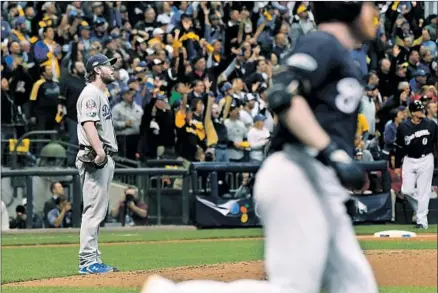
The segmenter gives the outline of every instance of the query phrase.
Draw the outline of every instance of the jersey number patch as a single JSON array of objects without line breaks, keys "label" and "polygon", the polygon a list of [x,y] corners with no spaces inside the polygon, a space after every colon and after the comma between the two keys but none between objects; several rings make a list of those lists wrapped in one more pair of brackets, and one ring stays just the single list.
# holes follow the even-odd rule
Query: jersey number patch
[{"label": "jersey number patch", "polygon": [[337,87],[338,94],[335,99],[335,104],[338,109],[344,113],[349,114],[353,113],[357,108],[361,100],[363,92],[363,88],[356,79],[352,78],[344,78],[338,82]]}]

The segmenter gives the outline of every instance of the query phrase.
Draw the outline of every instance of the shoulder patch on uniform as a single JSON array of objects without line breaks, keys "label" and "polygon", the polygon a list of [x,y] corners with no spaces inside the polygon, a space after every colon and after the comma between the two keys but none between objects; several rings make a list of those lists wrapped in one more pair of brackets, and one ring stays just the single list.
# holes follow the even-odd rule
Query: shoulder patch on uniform
[{"label": "shoulder patch on uniform", "polygon": [[318,65],[315,59],[311,56],[307,54],[303,53],[297,53],[287,58],[285,63],[289,66],[291,66],[308,71],[314,71],[317,69]]},{"label": "shoulder patch on uniform", "polygon": [[90,99],[86,101],[86,108],[89,109],[96,108],[96,102],[94,100]]}]

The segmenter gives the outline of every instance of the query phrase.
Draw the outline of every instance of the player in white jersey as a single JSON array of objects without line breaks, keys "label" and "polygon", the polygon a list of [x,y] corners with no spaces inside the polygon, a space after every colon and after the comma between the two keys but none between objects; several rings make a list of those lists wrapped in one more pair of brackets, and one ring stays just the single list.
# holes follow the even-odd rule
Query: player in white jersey
[{"label": "player in white jersey", "polygon": [[118,61],[114,58],[110,59],[100,54],[88,58],[86,65],[86,79],[88,83],[81,93],[77,101],[79,150],[76,163],[81,179],[83,199],[83,210],[80,234],[79,267],[79,274],[94,274],[118,271],[116,268],[103,264],[98,246],[98,238],[99,226],[106,216],[109,203],[109,188],[113,177],[115,165],[112,157],[118,150],[112,119],[110,106],[106,92],[107,85],[115,80],[113,66]]}]

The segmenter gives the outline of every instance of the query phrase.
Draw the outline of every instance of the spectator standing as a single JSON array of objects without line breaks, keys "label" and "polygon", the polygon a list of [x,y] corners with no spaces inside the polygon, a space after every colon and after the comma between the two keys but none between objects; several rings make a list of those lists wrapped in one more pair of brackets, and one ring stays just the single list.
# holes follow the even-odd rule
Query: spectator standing
[{"label": "spectator standing", "polygon": [[245,125],[239,118],[239,106],[233,101],[230,107],[229,117],[225,120],[224,124],[227,128],[228,138],[230,142],[228,148],[228,156],[231,162],[245,162],[245,150],[248,146],[244,143],[247,137],[247,129]]},{"label": "spectator standing", "polygon": [[[205,121],[207,147],[214,148],[214,157],[215,161],[222,162],[229,162],[227,147],[229,142],[227,129],[223,122],[224,122],[225,113],[228,113],[228,104],[224,107],[223,111],[220,112],[218,104],[214,103],[215,99],[213,96],[211,96],[207,106]],[[231,97],[229,97],[229,101],[231,102]],[[230,89],[232,84],[229,84]],[[209,112],[212,115],[208,115]]]},{"label": "spectator standing", "polygon": [[9,87],[9,83],[6,78],[2,78],[1,81],[1,136],[2,140],[6,140],[11,138],[15,138],[22,134],[19,132],[17,132],[16,123],[20,121],[20,109],[15,105],[14,101],[14,97],[10,91]]},{"label": "spectator standing", "polygon": [[19,16],[16,20],[15,25],[15,29],[13,29],[10,33],[11,40],[19,42],[25,40],[29,40],[28,30],[27,29],[26,20],[24,16]]},{"label": "spectator standing", "polygon": [[45,66],[47,68],[51,71],[52,77],[55,81],[59,81],[60,75],[60,68],[59,61],[62,57],[62,49],[60,45],[55,41],[55,32],[54,28],[50,26],[43,27],[43,40],[38,41],[34,46],[34,53],[37,61],[41,66]]},{"label": "spectator standing", "polygon": [[388,97],[392,95],[393,84],[396,82],[395,69],[396,71],[396,63],[392,62],[389,59],[385,58],[380,60],[379,65],[379,70],[377,74],[379,79],[379,83],[378,86],[379,90],[383,97],[383,100],[386,101]]},{"label": "spectator standing", "polygon": [[365,87],[365,95],[362,99],[362,101],[361,106],[363,115],[366,117],[368,124],[368,131],[369,135],[373,136],[376,129],[376,105],[375,101],[377,97],[378,93],[378,90],[376,85],[370,85],[370,84]]},{"label": "spectator standing", "polygon": [[247,129],[248,129],[253,126],[254,123],[252,113],[252,109],[254,108],[255,104],[255,97],[251,93],[247,93],[243,99],[243,107],[240,111],[239,114],[239,118],[244,124]]},{"label": "spectator standing", "polygon": [[[66,111],[65,118],[67,124],[69,140],[70,145],[78,146],[77,127],[77,113],[76,106],[79,96],[86,84],[84,79],[85,69],[84,63],[80,61],[76,62],[71,62],[68,75],[62,78],[61,77],[60,90],[60,97],[58,109],[58,112],[62,111],[64,106]],[[76,158],[76,150],[70,147],[70,151],[68,153],[68,157],[67,162],[69,166],[74,166]]]},{"label": "spectator standing", "polygon": [[269,132],[264,126],[265,117],[261,114],[259,114],[254,117],[254,126],[251,127],[248,132],[248,142],[250,145],[251,150],[250,153],[250,160],[254,162],[260,162],[260,163],[264,160],[265,156],[265,148],[269,141],[270,136]]},{"label": "spectator standing", "polygon": [[143,109],[133,102],[133,97],[136,91],[132,88],[122,89],[122,101],[115,105],[112,111],[113,117],[113,122],[118,142],[119,142],[119,150],[123,150],[122,156],[124,156],[130,159],[135,159],[135,155],[140,133],[140,126],[143,114]]},{"label": "spectator standing", "polygon": [[368,139],[369,132],[369,126],[367,120],[365,116],[362,112],[362,108],[361,106],[358,114],[357,125],[357,129],[356,134],[359,136],[365,141]]},{"label": "spectator standing", "polygon": [[418,69],[419,62],[420,60],[420,56],[417,50],[413,50],[409,52],[408,63],[406,75],[409,81],[413,76],[414,72],[416,72]]},{"label": "spectator standing", "polygon": [[432,75],[433,77],[433,70],[434,72],[433,65],[433,56],[430,51],[431,50],[425,49],[423,53],[421,54],[421,58],[419,66],[420,69],[424,70],[427,74],[428,75]]},{"label": "spectator standing", "polygon": [[262,84],[258,87],[257,92],[257,97],[254,109],[252,111],[252,115],[253,117],[258,114],[261,114],[265,116],[264,126],[268,129],[271,134],[273,133],[275,126],[276,122],[275,121],[275,116],[268,106],[267,86]]},{"label": "spectator standing", "polygon": [[293,23],[291,27],[292,35],[292,43],[294,46],[297,42],[299,38],[312,32],[316,31],[316,25],[313,19],[313,15],[310,16],[307,9],[306,5],[303,2],[297,9],[296,14],[297,12],[296,18],[296,22]]},{"label": "spectator standing", "polygon": [[33,86],[30,97],[31,105],[31,112],[30,114],[32,123],[36,123],[39,130],[54,130],[56,125],[55,117],[58,111],[58,106],[60,103],[59,96],[60,98],[60,85],[53,78],[53,72],[50,66],[47,65],[42,67],[41,79],[36,82]]},{"label": "spectator standing", "polygon": [[422,44],[432,56],[436,56],[437,54],[437,46],[436,42],[432,41],[430,35],[429,30],[425,29],[423,29],[422,34]]},{"label": "spectator standing", "polygon": [[161,94],[157,94],[153,109],[151,114],[155,121],[158,125],[160,130],[157,139],[157,144],[158,148],[157,151],[158,157],[165,157],[170,158],[174,156],[175,152],[174,148],[175,146],[175,132],[174,115],[172,112],[166,96]]},{"label": "spectator standing", "polygon": [[396,139],[397,131],[398,126],[406,119],[406,111],[405,107],[401,106],[397,108],[390,111],[390,114],[391,120],[386,123],[383,136],[384,140],[384,154],[389,155],[392,150],[394,150],[395,146],[394,144]]},{"label": "spectator standing", "polygon": [[435,101],[430,101],[427,105],[426,109],[427,111],[427,118],[432,120],[433,121],[438,124],[438,120],[437,109],[438,103]]},{"label": "spectator standing", "polygon": [[410,81],[410,87],[414,95],[420,93],[421,89],[425,84],[426,86],[427,78],[427,74],[424,70],[420,69],[417,70],[411,74],[412,78]]},{"label": "spectator standing", "polygon": [[366,45],[361,43],[357,43],[351,53],[354,61],[361,73],[364,78],[368,73],[367,54],[368,46]]},{"label": "spectator standing", "polygon": [[184,167],[188,168],[189,164],[188,163],[192,161],[199,161],[199,150],[205,149],[205,131],[202,123],[193,119],[193,114],[191,108],[187,104],[187,95],[190,91],[186,86],[182,91],[185,93],[179,109],[178,110],[175,116],[175,123],[177,135],[176,148],[176,153],[180,159],[184,160]]}]

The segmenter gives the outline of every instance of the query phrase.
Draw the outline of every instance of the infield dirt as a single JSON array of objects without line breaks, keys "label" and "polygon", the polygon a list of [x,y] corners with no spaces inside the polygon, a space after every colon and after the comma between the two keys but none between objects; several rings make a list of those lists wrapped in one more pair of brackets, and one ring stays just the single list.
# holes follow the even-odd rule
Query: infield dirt
[{"label": "infield dirt", "polygon": [[[197,279],[205,279],[223,281],[231,281],[241,279],[256,279],[261,280],[265,278],[262,260],[253,262],[241,262],[199,266],[170,268],[157,270],[122,272],[100,275],[76,276],[12,283],[3,286],[54,287],[136,287],[140,288],[148,277],[153,274],[159,274],[175,281],[181,281]],[[437,273],[438,254],[436,250],[370,250],[364,252],[374,271],[379,286],[418,286],[437,287]],[[430,237],[417,237],[406,241],[422,241],[426,238],[430,241]],[[365,240],[376,240],[376,238],[369,238],[359,237]],[[382,238],[382,240],[390,240],[388,239]]]}]

